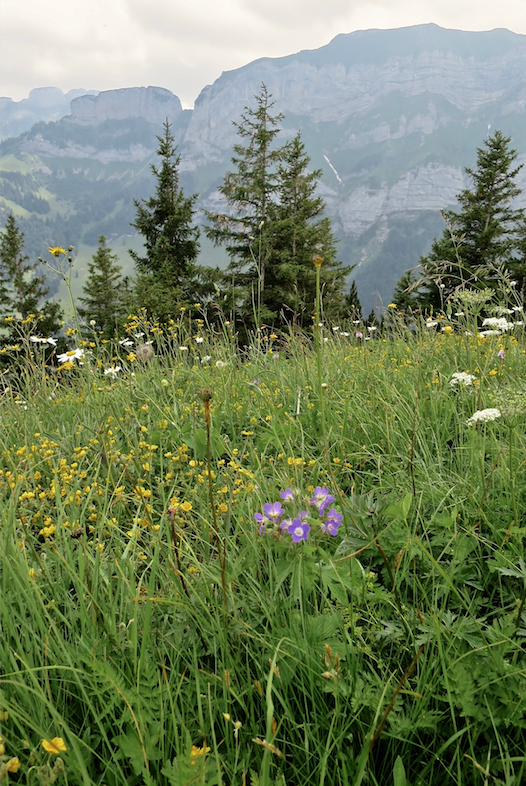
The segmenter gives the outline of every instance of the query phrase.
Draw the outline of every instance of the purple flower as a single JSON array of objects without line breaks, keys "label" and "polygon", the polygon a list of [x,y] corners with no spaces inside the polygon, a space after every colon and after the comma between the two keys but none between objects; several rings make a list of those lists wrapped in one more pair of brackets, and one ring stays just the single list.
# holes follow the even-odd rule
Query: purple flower
[{"label": "purple flower", "polygon": [[280,492],[280,495],[281,499],[285,501],[285,502],[294,500],[294,495],[291,489],[287,488],[286,490]]},{"label": "purple flower", "polygon": [[363,333],[361,332],[356,332],[356,338],[360,339],[363,338]]},{"label": "purple flower", "polygon": [[292,520],[291,517],[283,519],[280,523],[280,529],[285,530],[292,524]]},{"label": "purple flower", "polygon": [[266,503],[263,507],[264,514],[267,519],[271,521],[277,521],[282,515],[284,511],[282,506],[279,501],[274,503]]},{"label": "purple flower", "polygon": [[316,487],[314,490],[314,496],[310,500],[311,504],[317,507],[319,512],[319,515],[322,516],[324,512],[329,506],[329,505],[335,501],[335,497],[331,494],[329,492],[328,488],[324,487]]},{"label": "purple flower", "polygon": [[265,527],[264,523],[265,519],[263,515],[261,513],[257,513],[253,515],[255,520],[259,525],[258,532],[259,535],[265,534]]},{"label": "purple flower", "polygon": [[503,359],[505,357],[505,353],[503,349],[501,349],[498,353],[498,357],[501,359]]},{"label": "purple flower", "polygon": [[332,536],[337,536],[338,527],[342,525],[343,519],[343,514],[338,512],[332,507],[327,514],[327,518],[322,524],[321,529],[323,533],[328,533]]},{"label": "purple flower", "polygon": [[296,543],[302,540],[307,540],[308,534],[310,530],[310,526],[306,522],[301,520],[300,518],[295,518],[292,522],[288,527],[287,530],[292,536],[292,541]]}]

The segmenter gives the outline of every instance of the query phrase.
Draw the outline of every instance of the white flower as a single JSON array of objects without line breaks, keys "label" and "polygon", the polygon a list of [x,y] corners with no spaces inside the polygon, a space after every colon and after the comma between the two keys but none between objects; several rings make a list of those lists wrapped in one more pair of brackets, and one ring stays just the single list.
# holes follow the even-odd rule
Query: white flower
[{"label": "white flower", "polygon": [[124,347],[129,347],[133,346],[134,342],[130,339],[124,339],[119,341],[119,344]]},{"label": "white flower", "polygon": [[345,337],[349,337],[350,334],[347,332],[342,332],[341,335]]},{"label": "white flower", "polygon": [[434,327],[438,325],[438,322],[436,321],[427,321],[426,323],[426,327]]},{"label": "white flower", "polygon": [[370,326],[366,329],[368,329],[368,331],[373,332],[377,330],[377,327],[375,326]]},{"label": "white flower", "polygon": [[464,372],[454,372],[449,384],[454,387],[455,386],[461,385],[465,387],[470,387],[476,379],[475,375],[468,374]]},{"label": "white flower", "polygon": [[35,336],[31,336],[29,340],[35,343],[45,343],[49,344],[53,346],[56,346],[57,342],[54,338],[43,338]]},{"label": "white flower", "polygon": [[341,329],[337,326],[335,326],[331,329],[335,332],[339,331]]},{"label": "white flower", "polygon": [[71,350],[65,353],[57,355],[57,359],[60,364],[63,364],[67,362],[72,361],[76,359],[80,360],[84,355],[84,350],[80,348],[76,348],[75,350]]},{"label": "white flower", "polygon": [[484,338],[485,337],[496,335],[501,335],[501,331],[499,330],[489,330],[485,331],[481,331],[479,332],[479,336]]},{"label": "white flower", "polygon": [[195,339],[196,343],[202,343],[204,342],[204,338],[203,337],[197,336]]},{"label": "white flower", "polygon": [[483,320],[482,326],[485,327],[487,326],[495,330],[504,331],[513,329],[513,323],[508,321],[505,317],[491,317]]},{"label": "white flower", "polygon": [[144,332],[138,332],[140,333],[134,334],[134,337],[138,339],[142,338],[145,334]]},{"label": "white flower", "polygon": [[222,368],[226,365],[224,361],[220,360],[217,360],[215,364],[216,367],[218,368]]},{"label": "white flower", "polygon": [[487,409],[476,411],[467,421],[467,425],[472,425],[478,422],[484,423],[496,420],[497,418],[501,417],[501,413],[498,409],[494,408],[487,408]]},{"label": "white flower", "polygon": [[206,355],[208,356],[204,356],[201,360],[201,363],[204,364],[209,362],[212,358],[212,356]]},{"label": "white flower", "polygon": [[186,346],[180,346],[179,349],[181,351],[188,351],[188,347]]},{"label": "white flower", "polygon": [[122,370],[121,366],[113,366],[109,368],[104,370],[104,374],[107,375],[111,375],[113,379],[114,378],[115,378],[118,372],[122,371]]}]

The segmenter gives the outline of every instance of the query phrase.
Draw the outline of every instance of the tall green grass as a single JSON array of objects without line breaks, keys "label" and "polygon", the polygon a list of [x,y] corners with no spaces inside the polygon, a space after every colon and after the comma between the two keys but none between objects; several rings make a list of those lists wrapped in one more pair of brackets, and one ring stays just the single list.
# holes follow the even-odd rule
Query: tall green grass
[{"label": "tall green grass", "polygon": [[[44,366],[40,349],[25,338],[16,351],[24,373],[7,379],[0,403],[1,627],[0,660],[1,776],[11,783],[122,786],[126,785],[383,786],[503,783],[518,786],[526,780],[525,534],[526,530],[526,348],[522,326],[502,336],[469,336],[443,318],[434,329],[418,322],[410,332],[395,313],[383,334],[320,328],[319,355],[306,336],[264,332],[240,355],[229,324],[190,320],[186,314],[165,329],[141,315],[128,323],[133,346],[112,348],[91,338],[83,364],[52,371]],[[288,487],[297,495],[296,513],[318,485],[328,487],[344,520],[336,538],[318,532],[313,515],[308,540],[293,544],[290,535],[260,534],[253,516]],[[466,424],[475,411],[498,407],[502,416],[488,423]],[[470,387],[450,385],[454,372],[467,372],[476,378]],[[47,752],[41,742],[62,738],[66,751]],[[205,420],[204,387],[211,390],[209,432]],[[136,346],[152,340],[153,357]]]}]

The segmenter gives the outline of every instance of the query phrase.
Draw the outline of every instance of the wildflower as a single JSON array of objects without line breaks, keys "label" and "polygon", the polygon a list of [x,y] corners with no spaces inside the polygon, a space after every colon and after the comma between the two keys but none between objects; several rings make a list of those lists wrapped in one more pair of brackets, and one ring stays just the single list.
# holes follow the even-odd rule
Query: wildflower
[{"label": "wildflower", "polygon": [[485,327],[487,326],[493,329],[501,331],[505,331],[513,329],[514,325],[513,322],[509,322],[505,317],[491,317],[483,320],[482,326]]},{"label": "wildflower", "polygon": [[328,488],[317,486],[313,492],[314,496],[310,500],[311,504],[318,508],[319,513],[320,517],[333,501],[335,501],[335,497],[329,493]]},{"label": "wildflower", "polygon": [[20,762],[18,757],[13,757],[6,762],[4,771],[10,773],[15,773],[19,770],[20,766]]},{"label": "wildflower", "polygon": [[464,372],[454,372],[449,384],[453,387],[461,385],[465,387],[470,387],[476,379],[475,375],[468,374]]},{"label": "wildflower", "polygon": [[426,327],[434,327],[438,325],[438,322],[436,321],[427,321],[426,323]]},{"label": "wildflower", "polygon": [[286,502],[295,500],[294,499],[294,495],[291,489],[289,488],[288,488],[283,491],[280,492],[280,496],[282,500],[286,501]]},{"label": "wildflower", "polygon": [[276,521],[282,516],[284,511],[280,502],[273,503],[266,503],[263,507],[264,514],[266,518],[270,521]]},{"label": "wildflower", "polygon": [[204,364],[209,362],[212,358],[211,356],[207,355],[201,359],[201,363]]},{"label": "wildflower", "polygon": [[278,360],[280,356],[279,353],[274,353],[273,356],[273,360]]},{"label": "wildflower", "polygon": [[323,533],[328,533],[332,536],[336,536],[338,533],[338,527],[342,525],[343,521],[343,514],[337,511],[332,507],[327,513],[327,518],[322,524],[321,528]]},{"label": "wildflower", "polygon": [[186,346],[180,346],[179,349],[181,351],[188,351],[188,347]]},{"label": "wildflower", "polygon": [[472,425],[478,422],[485,423],[496,420],[497,418],[501,417],[501,413],[498,409],[494,408],[486,408],[488,409],[479,410],[474,413],[467,421],[467,425]]},{"label": "wildflower", "polygon": [[323,259],[321,256],[315,256],[312,261],[315,266],[315,267],[320,268],[322,265],[324,260]]},{"label": "wildflower", "polygon": [[443,332],[446,334],[452,334],[454,331],[452,326],[448,325],[447,325],[442,328],[442,332]]},{"label": "wildflower", "polygon": [[339,326],[335,326],[332,328],[334,332],[336,332],[340,330]]},{"label": "wildflower", "polygon": [[120,340],[119,343],[120,345],[126,348],[133,346],[134,342],[132,340],[128,339],[122,339],[124,340]]},{"label": "wildflower", "polygon": [[295,518],[292,522],[288,527],[287,530],[292,536],[292,540],[296,543],[302,540],[307,540],[308,534],[310,530],[310,526],[306,522],[301,520],[300,518]]},{"label": "wildflower", "polygon": [[45,343],[49,344],[55,347],[57,343],[56,339],[52,338],[45,338],[34,336],[30,336],[30,341],[34,343]]},{"label": "wildflower", "polygon": [[361,332],[356,332],[356,334],[355,334],[357,339],[359,339],[363,338],[363,333]]},{"label": "wildflower", "polygon": [[198,335],[195,339],[196,343],[202,343],[204,342],[204,338],[199,336]]},{"label": "wildflower", "polygon": [[66,255],[67,251],[61,247],[48,247],[48,250],[51,255],[56,258],[57,257],[61,254]]},{"label": "wildflower", "polygon": [[45,751],[51,754],[56,755],[62,752],[67,751],[67,747],[64,742],[63,738],[59,737],[55,737],[50,741],[44,739],[41,744]]},{"label": "wildflower", "polygon": [[191,752],[191,757],[192,761],[191,764],[193,765],[195,764],[195,760],[206,755],[210,751],[210,747],[204,745],[200,747],[192,745]]},{"label": "wildflower", "polygon": [[84,350],[80,348],[76,348],[75,350],[71,350],[65,353],[57,355],[57,359],[60,364],[70,363],[74,360],[80,360],[84,355]]},{"label": "wildflower", "polygon": [[218,368],[222,368],[226,365],[224,361],[220,360],[218,360],[217,362],[216,360],[215,366]]},{"label": "wildflower", "polygon": [[118,372],[122,371],[122,370],[121,366],[112,366],[107,369],[103,370],[105,375],[111,375],[113,379],[117,376]]},{"label": "wildflower", "polygon": [[389,303],[388,306],[388,308],[392,308],[396,309],[397,307],[398,306],[394,303]]},{"label": "wildflower", "polygon": [[506,356],[505,355],[504,349],[501,349],[498,353],[498,357],[501,359],[502,359]]},{"label": "wildflower", "polygon": [[489,330],[485,331],[481,331],[479,332],[479,336],[483,338],[490,336],[494,336],[501,335],[501,331],[499,330]]}]

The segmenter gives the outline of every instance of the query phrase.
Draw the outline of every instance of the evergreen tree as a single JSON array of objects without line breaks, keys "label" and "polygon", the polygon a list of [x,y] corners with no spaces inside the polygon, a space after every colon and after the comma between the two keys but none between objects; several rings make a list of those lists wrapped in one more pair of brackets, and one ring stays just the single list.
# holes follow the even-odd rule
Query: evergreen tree
[{"label": "evergreen tree", "polygon": [[79,315],[88,322],[94,322],[94,328],[102,332],[105,338],[110,339],[115,335],[118,329],[118,321],[122,311],[123,294],[122,289],[121,266],[117,264],[117,256],[112,254],[110,249],[106,247],[106,239],[102,234],[98,239],[99,247],[88,266],[88,277],[82,289],[84,296],[78,299],[84,306],[78,308]]},{"label": "evergreen tree", "polygon": [[147,200],[134,201],[137,213],[133,225],[144,238],[145,256],[133,251],[129,252],[135,263],[137,272],[135,290],[138,305],[146,308],[149,313],[164,322],[173,316],[181,307],[193,303],[198,295],[202,274],[196,263],[199,249],[199,228],[193,225],[197,195],[186,197],[179,183],[179,171],[180,157],[176,155],[176,147],[170,129],[170,124],[167,120],[164,124],[164,135],[158,137],[159,145],[157,152],[162,160],[160,168],[152,164],[151,169],[157,180],[155,196]]},{"label": "evergreen tree", "polygon": [[512,208],[512,200],[522,192],[514,181],[522,166],[514,166],[518,153],[509,147],[511,139],[498,131],[485,140],[483,148],[477,149],[477,166],[475,170],[466,168],[466,173],[472,178],[472,188],[463,190],[457,197],[461,208],[459,213],[449,210],[443,212],[446,228],[441,238],[433,242],[431,252],[420,260],[422,268],[422,286],[414,292],[420,306],[426,308],[440,308],[445,300],[457,291],[465,287],[474,289],[496,286],[498,278],[496,272],[498,268],[505,269],[516,262],[520,244],[519,229],[525,211]]},{"label": "evergreen tree", "polygon": [[263,300],[268,320],[275,321],[282,315],[304,326],[312,324],[316,295],[316,271],[313,261],[313,256],[320,256],[324,259],[320,271],[324,312],[329,318],[342,315],[344,303],[343,286],[347,272],[336,258],[336,240],[332,231],[330,219],[322,216],[325,209],[324,199],[315,193],[322,174],[321,170],[308,171],[310,161],[299,131],[295,138],[281,149],[281,160],[278,165],[276,175],[277,187],[275,200],[269,204],[267,230],[270,237],[265,276],[266,284]]},{"label": "evergreen tree", "polygon": [[[60,304],[49,301],[49,290],[44,277],[35,275],[36,264],[29,263],[29,258],[24,252],[24,235],[18,228],[14,217],[11,213],[7,218],[6,225],[0,236],[0,317],[10,317],[18,313],[22,320],[29,319],[32,314],[38,322],[38,333],[43,337],[55,337],[61,327],[62,310]],[[3,344],[17,341],[17,322],[4,322]]]},{"label": "evergreen tree", "polygon": [[354,320],[362,319],[362,308],[356,283],[354,279],[351,283],[350,289],[344,299],[345,307],[350,316]]},{"label": "evergreen tree", "polygon": [[266,276],[272,248],[272,231],[270,215],[277,191],[276,168],[282,156],[281,148],[273,148],[274,139],[279,132],[278,124],[283,116],[270,114],[274,104],[264,84],[256,98],[256,109],[246,107],[239,123],[234,122],[238,134],[247,144],[235,144],[232,162],[236,169],[232,172],[228,172],[218,190],[230,208],[230,212],[219,214],[205,210],[210,225],[204,230],[215,245],[224,245],[230,257],[229,274],[234,283],[234,297],[238,312],[244,320],[253,323],[254,309],[263,321],[273,313],[265,308]]}]

